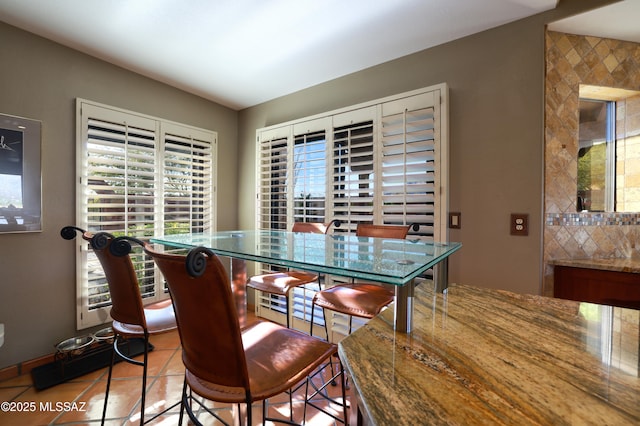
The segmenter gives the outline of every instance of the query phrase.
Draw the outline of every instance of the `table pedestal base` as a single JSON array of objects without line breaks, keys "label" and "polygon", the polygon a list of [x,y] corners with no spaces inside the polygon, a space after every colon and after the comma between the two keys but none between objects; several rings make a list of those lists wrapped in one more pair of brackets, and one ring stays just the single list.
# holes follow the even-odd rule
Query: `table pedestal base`
[{"label": "table pedestal base", "polygon": [[231,258],[231,285],[236,305],[240,327],[242,329],[247,326],[247,299],[246,286],[247,280],[246,263],[243,259]]}]

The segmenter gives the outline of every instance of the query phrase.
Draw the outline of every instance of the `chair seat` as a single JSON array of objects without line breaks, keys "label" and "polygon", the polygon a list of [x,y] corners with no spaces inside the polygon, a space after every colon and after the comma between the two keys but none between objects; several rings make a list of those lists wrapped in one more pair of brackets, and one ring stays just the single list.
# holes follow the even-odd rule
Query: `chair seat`
[{"label": "chair seat", "polygon": [[[260,322],[242,331],[242,341],[245,349],[252,401],[263,400],[286,391],[303,380],[333,354],[337,352],[337,345],[314,338],[298,331],[289,329],[270,322]],[[245,402],[246,396],[242,388],[221,386],[198,377],[187,368],[185,373],[187,382],[193,391],[206,398],[227,403],[238,403]]]},{"label": "chair seat", "polygon": [[[144,306],[144,312],[149,334],[156,334],[177,329],[177,326],[171,298]],[[129,324],[114,320],[112,326],[115,332],[131,337],[144,336],[144,332],[143,327],[139,325]]]},{"label": "chair seat", "polygon": [[285,296],[288,294],[289,290],[295,287],[314,282],[318,280],[318,275],[316,274],[298,271],[287,271],[289,272],[266,274],[264,275],[252,276],[247,285],[253,288],[264,292],[277,294]]},{"label": "chair seat", "polygon": [[394,296],[393,292],[381,286],[373,284],[346,284],[335,286],[318,292],[314,297],[314,303],[318,306],[345,314],[370,319],[377,315],[386,306],[393,301]]}]

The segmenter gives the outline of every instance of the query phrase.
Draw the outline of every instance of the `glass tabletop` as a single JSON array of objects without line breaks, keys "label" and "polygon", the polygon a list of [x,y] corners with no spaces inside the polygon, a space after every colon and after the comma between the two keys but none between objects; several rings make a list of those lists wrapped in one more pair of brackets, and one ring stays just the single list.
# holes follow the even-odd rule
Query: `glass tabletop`
[{"label": "glass tabletop", "polygon": [[151,238],[151,242],[179,248],[191,248],[197,246],[207,247],[219,255],[323,273],[369,280],[401,286],[406,284],[462,247],[460,243],[435,243],[409,238],[405,240],[362,237],[346,234],[329,235],[268,230],[248,230],[246,231],[227,231],[208,234],[179,234]]}]

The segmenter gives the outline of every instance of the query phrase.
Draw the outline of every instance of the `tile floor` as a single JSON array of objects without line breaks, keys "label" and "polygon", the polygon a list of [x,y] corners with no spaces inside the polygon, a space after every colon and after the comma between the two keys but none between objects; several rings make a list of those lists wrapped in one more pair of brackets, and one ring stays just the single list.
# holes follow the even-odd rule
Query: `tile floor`
[{"label": "tile floor", "polygon": [[[0,411],[0,425],[6,426],[71,425],[98,425],[101,419],[108,369],[104,368],[65,383],[39,391],[34,388],[29,374],[0,382],[0,401],[28,402],[26,412],[10,412]],[[181,398],[184,369],[181,359],[181,350],[177,331],[151,337],[151,343],[156,347],[149,355],[148,387],[145,414],[146,419],[172,405]],[[108,407],[106,424],[110,426],[139,424],[139,412],[141,377],[142,368],[121,361],[114,368]],[[287,418],[289,414],[288,396],[280,395],[269,400],[269,415],[278,418]],[[307,424],[316,426],[335,425],[335,420],[311,407],[307,407]],[[178,425],[179,406],[149,423],[153,425]],[[294,420],[300,422],[302,418],[304,391],[304,385],[294,396]],[[211,404],[224,419],[232,419],[233,405]],[[261,424],[262,404],[253,404],[253,424]],[[219,424],[210,416],[203,413],[198,418],[206,425]],[[322,406],[328,406],[337,414],[341,414],[341,408],[323,401]],[[331,393],[339,396],[339,386],[329,386]],[[185,416],[184,424],[190,424]]]}]

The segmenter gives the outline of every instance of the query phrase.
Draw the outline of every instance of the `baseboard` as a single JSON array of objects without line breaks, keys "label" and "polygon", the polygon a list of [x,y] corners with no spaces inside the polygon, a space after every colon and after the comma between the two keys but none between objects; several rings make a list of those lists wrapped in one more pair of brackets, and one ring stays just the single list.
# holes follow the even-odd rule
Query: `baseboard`
[{"label": "baseboard", "polygon": [[0,369],[0,381],[8,380],[19,376],[25,374],[29,374],[35,368],[45,365],[54,361],[55,357],[55,353],[50,353],[50,354],[29,360],[28,360]]},{"label": "baseboard", "polygon": [[[111,342],[104,342],[90,348],[85,352],[75,356],[59,358],[53,362],[45,364],[33,369],[31,372],[34,386],[37,390],[42,390],[84,375],[110,365],[113,352],[113,346]],[[140,338],[133,338],[118,342],[118,349],[120,353],[128,357],[133,358],[144,353],[146,345],[144,339]],[[154,351],[154,346],[149,342],[148,347],[149,351]],[[117,355],[114,362],[119,362],[124,360]]]}]

